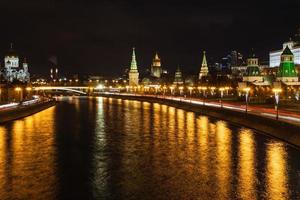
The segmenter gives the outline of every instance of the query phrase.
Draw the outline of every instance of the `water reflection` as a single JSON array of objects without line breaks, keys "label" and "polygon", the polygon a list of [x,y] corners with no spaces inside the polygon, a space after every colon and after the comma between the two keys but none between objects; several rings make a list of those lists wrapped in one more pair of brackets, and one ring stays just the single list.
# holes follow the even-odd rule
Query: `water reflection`
[{"label": "water reflection", "polygon": [[300,154],[298,150],[294,149],[283,143],[248,129],[235,127],[226,122],[160,104],[107,98],[75,98],[67,99],[63,98],[57,106],[27,118],[0,126],[0,199],[125,199],[292,199],[300,198],[298,192],[299,184],[300,164],[294,161]]},{"label": "water reflection", "polygon": [[257,178],[255,172],[255,162],[256,164],[255,156],[256,152],[255,151],[255,145],[254,134],[251,130],[247,129],[242,129],[240,134],[239,135],[239,148],[238,157],[239,161],[238,172],[238,193],[240,198],[242,199],[246,199],[253,200],[257,199],[256,190],[256,182]]},{"label": "water reflection", "polygon": [[267,157],[266,176],[267,198],[272,200],[276,200],[289,199],[287,177],[287,157],[285,147],[281,143],[277,142],[274,142],[267,145]]}]

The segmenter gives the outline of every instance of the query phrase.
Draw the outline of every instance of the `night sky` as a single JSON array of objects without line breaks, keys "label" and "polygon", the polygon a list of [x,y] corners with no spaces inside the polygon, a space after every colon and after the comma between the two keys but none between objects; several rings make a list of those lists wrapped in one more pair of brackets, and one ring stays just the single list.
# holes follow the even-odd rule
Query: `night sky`
[{"label": "night sky", "polygon": [[131,57],[131,48],[136,46],[137,61],[141,71],[149,67],[155,52],[159,51],[163,66],[173,72],[179,64],[185,72],[198,72],[202,58],[202,51],[206,49],[209,62],[217,62],[231,50],[238,50],[246,56],[253,47],[259,57],[268,60],[268,51],[281,48],[282,42],[295,34],[300,24],[300,1],[284,0],[280,2],[274,1],[217,1],[213,0],[201,1],[178,1],[174,0],[158,1],[127,1],[55,0],[0,0],[1,27],[0,34],[0,54],[2,58],[12,42],[19,55],[28,57],[31,74],[48,73],[49,69],[47,62],[50,57],[57,57],[59,67],[61,72],[68,74],[87,74],[91,73],[101,75],[118,75],[129,65]]}]

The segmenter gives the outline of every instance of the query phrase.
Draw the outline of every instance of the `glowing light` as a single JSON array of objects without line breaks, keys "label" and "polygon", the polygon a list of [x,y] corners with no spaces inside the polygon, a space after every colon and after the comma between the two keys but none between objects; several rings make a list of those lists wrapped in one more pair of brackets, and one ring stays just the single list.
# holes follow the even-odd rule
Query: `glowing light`
[{"label": "glowing light", "polygon": [[16,87],[15,90],[16,91],[18,92],[22,90],[22,88],[18,87]]},{"label": "glowing light", "polygon": [[33,89],[30,87],[26,87],[27,92],[28,91],[31,91]]}]

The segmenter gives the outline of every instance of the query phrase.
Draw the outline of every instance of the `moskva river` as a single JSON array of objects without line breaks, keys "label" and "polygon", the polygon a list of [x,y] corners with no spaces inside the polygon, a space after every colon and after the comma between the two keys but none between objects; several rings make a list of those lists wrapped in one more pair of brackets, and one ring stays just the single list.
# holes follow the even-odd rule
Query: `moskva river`
[{"label": "moskva river", "polygon": [[151,200],[162,199],[170,200],[195,199],[259,199],[300,199],[300,151],[285,143],[249,129],[232,125],[226,122],[160,104],[127,100],[121,100],[109,98],[91,98],[66,97],[58,99],[58,105],[31,116],[5,124],[0,126],[0,199],[24,200],[39,199],[114,199],[118,200],[127,199],[147,199]]}]

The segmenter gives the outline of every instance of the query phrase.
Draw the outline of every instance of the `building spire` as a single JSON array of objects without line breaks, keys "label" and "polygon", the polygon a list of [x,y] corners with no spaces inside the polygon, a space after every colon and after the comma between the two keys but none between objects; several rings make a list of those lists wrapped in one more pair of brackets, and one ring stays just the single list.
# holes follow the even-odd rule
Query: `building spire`
[{"label": "building spire", "polygon": [[203,58],[200,71],[199,75],[199,79],[208,75],[208,68],[206,56],[206,52],[204,50],[203,52]]},{"label": "building spire", "polygon": [[207,64],[206,53],[207,52],[203,51],[203,56],[202,65],[200,66],[204,67],[202,66],[206,67],[205,66],[207,67]]},{"label": "building spire", "polygon": [[133,46],[132,57],[130,70],[137,70],[137,65],[135,53],[135,49]]}]

